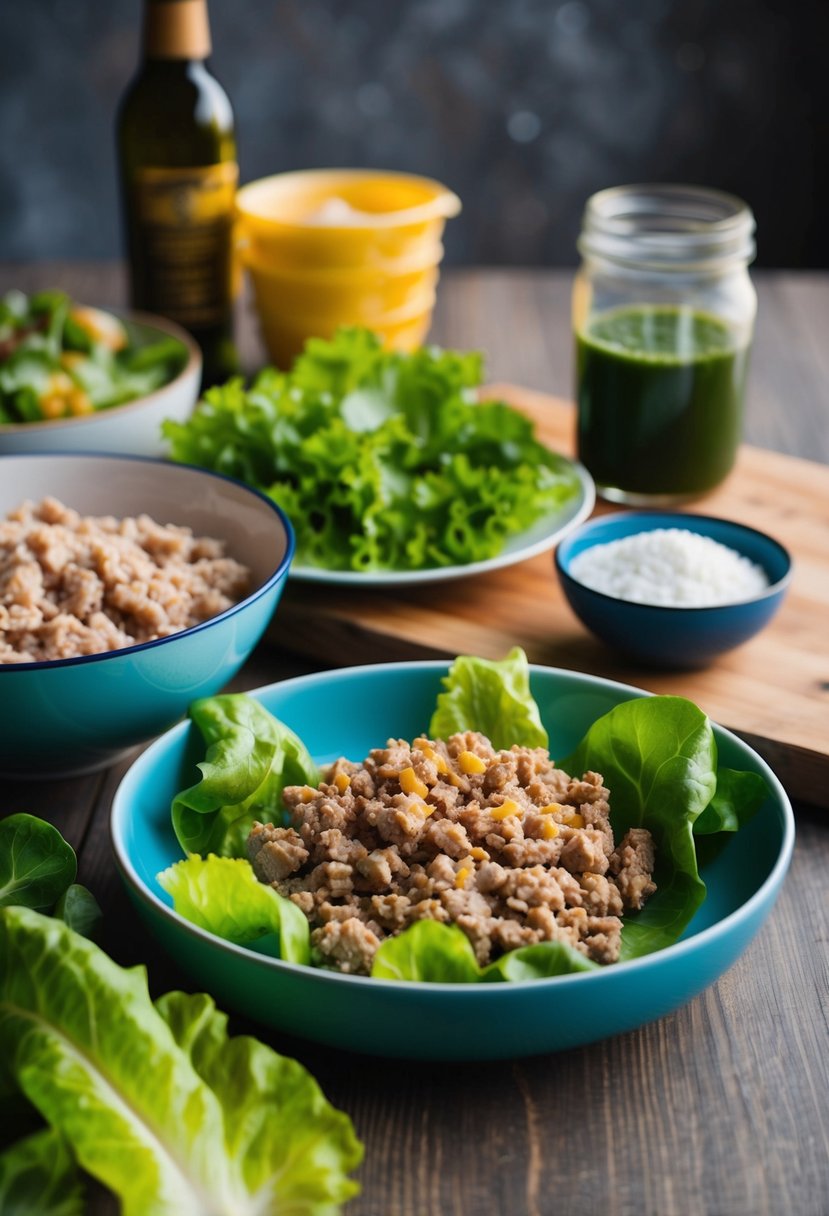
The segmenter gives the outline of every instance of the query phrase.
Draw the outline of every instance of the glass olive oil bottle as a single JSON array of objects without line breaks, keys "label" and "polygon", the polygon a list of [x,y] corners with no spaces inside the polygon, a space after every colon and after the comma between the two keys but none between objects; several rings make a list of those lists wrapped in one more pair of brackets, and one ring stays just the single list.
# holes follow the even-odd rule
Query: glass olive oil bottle
[{"label": "glass olive oil bottle", "polygon": [[228,97],[206,65],[211,46],[206,0],[146,0],[142,62],[122,101],[117,124],[118,154],[130,276],[130,305],[168,317],[186,327],[198,341],[204,356],[203,384],[210,384],[232,373],[237,365],[232,330],[232,232],[234,199],[238,176],[233,114]]}]

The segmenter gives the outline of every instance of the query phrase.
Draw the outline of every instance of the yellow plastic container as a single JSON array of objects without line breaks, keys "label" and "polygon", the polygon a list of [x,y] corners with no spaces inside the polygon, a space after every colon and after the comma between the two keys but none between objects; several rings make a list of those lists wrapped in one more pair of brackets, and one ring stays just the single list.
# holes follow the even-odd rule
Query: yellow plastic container
[{"label": "yellow plastic container", "polygon": [[243,261],[295,269],[373,266],[387,271],[397,259],[415,258],[429,248],[438,249],[446,220],[459,214],[461,206],[458,196],[434,180],[413,175],[365,170],[311,170],[280,174],[249,183],[238,191],[236,201],[239,244]]},{"label": "yellow plastic container", "polygon": [[459,198],[437,181],[411,175],[360,170],[315,170],[276,175],[244,186],[237,194],[237,250],[250,277],[262,332],[271,359],[284,367],[310,336],[330,337],[340,325],[363,325],[382,335],[388,346],[412,350],[428,332],[443,252],[441,239],[446,219],[460,212]]},{"label": "yellow plastic container", "polygon": [[[260,324],[263,338],[270,357],[277,366],[287,368],[302,350],[307,339],[312,336],[331,338],[340,325],[365,323],[354,317],[322,320],[317,317],[310,319],[294,313],[289,309],[279,312],[260,309]],[[376,316],[369,327],[378,334],[389,349],[408,351],[414,350],[422,344],[430,328],[436,294],[431,290],[416,299],[407,307]]]},{"label": "yellow plastic container", "polygon": [[390,312],[407,307],[426,293],[434,293],[438,279],[438,266],[434,264],[400,273],[337,271],[280,272],[254,265],[248,266],[260,315],[277,314],[299,315],[314,323],[345,323],[370,325]]}]

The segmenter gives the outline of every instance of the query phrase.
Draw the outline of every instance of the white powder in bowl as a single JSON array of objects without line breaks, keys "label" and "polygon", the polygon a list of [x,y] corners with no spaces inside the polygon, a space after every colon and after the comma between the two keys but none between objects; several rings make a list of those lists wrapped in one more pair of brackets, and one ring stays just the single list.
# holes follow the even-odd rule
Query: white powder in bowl
[{"label": "white powder in bowl", "polygon": [[574,556],[569,568],[572,577],[585,586],[615,598],[652,605],[676,607],[704,607],[740,601],[757,595],[769,586],[769,579],[760,567],[738,552],[703,535],[679,527],[639,532],[608,543],[596,545]]}]

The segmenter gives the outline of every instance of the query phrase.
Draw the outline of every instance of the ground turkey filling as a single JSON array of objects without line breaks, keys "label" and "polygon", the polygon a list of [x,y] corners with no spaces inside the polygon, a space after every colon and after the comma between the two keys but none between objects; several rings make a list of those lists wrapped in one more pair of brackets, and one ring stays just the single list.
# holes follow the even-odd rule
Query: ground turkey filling
[{"label": "ground turkey filling", "polygon": [[653,891],[654,846],[647,829],[631,829],[617,846],[609,820],[608,791],[596,772],[574,779],[556,767],[544,748],[495,751],[485,736],[472,732],[452,736],[447,742],[418,738],[411,744],[393,739],[359,765],[340,758],[327,772],[320,787],[288,787],[284,795],[293,827],[254,824],[247,847],[257,877],[297,903],[312,925],[312,942],[324,964],[348,973],[369,974],[375,951],[383,940],[422,918],[457,924],[467,935],[481,965],[518,946],[545,941],[563,941],[600,964],[618,961],[622,912],[639,908]]},{"label": "ground turkey filling", "polygon": [[0,520],[0,664],[49,660],[106,652],[160,638],[193,626],[220,613],[245,596],[250,588],[250,571],[225,553],[222,540],[195,537],[189,528],[158,523],[146,514],[134,518],[84,517],[52,497],[35,504],[27,502]]}]

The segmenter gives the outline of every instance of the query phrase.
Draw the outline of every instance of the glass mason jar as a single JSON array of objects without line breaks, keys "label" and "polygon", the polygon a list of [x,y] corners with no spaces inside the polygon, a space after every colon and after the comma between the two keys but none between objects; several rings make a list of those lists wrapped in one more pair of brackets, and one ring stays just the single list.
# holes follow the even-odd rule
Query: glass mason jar
[{"label": "glass mason jar", "polygon": [[670,505],[697,498],[720,484],[732,469],[741,436],[745,382],[757,300],[747,269],[754,256],[754,217],[744,202],[728,194],[692,186],[648,185],[607,189],[588,199],[578,246],[583,259],[573,289],[579,458],[592,475],[602,498],[639,507]]}]

